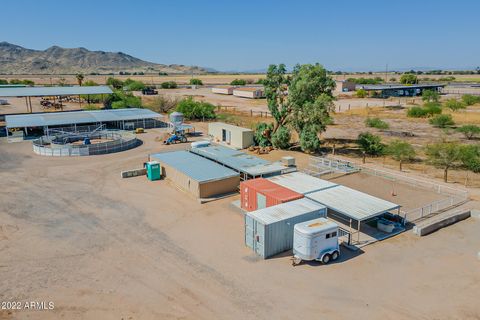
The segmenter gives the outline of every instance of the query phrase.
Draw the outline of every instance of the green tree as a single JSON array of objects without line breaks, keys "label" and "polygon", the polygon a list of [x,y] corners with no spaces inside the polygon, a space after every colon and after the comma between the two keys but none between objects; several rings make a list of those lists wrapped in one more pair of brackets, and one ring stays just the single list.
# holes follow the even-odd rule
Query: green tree
[{"label": "green tree", "polygon": [[453,98],[449,99],[444,102],[444,106],[454,112],[455,112],[461,109],[465,109],[466,107],[466,105],[464,103]]},{"label": "green tree", "polygon": [[212,119],[216,118],[215,110],[215,106],[207,102],[195,101],[191,96],[179,102],[177,106],[176,111],[180,112],[184,114],[185,118],[193,120],[197,120]]},{"label": "green tree", "polygon": [[365,163],[365,155],[367,154],[373,156],[377,156],[382,154],[384,150],[384,146],[381,140],[381,137],[373,134],[369,132],[364,132],[359,134],[357,142],[359,146],[362,151],[363,157],[362,161]]},{"label": "green tree", "polygon": [[121,79],[112,78],[114,77],[111,77],[107,78],[106,84],[110,86],[114,89],[119,89],[123,88],[123,81],[119,80]]},{"label": "green tree", "polygon": [[189,84],[192,85],[203,85],[203,83],[201,79],[193,78],[191,80],[190,78]]},{"label": "green tree", "polygon": [[271,139],[272,145],[277,148],[283,149],[287,149],[290,145],[290,141],[291,137],[290,131],[287,127],[283,126],[282,126],[278,128],[278,130],[272,135]]},{"label": "green tree", "polygon": [[404,73],[400,78],[400,83],[405,84],[416,84],[418,83],[418,79],[416,75],[411,73]]},{"label": "green tree", "polygon": [[406,141],[400,140],[393,140],[388,144],[386,148],[385,153],[391,156],[395,160],[399,162],[399,170],[402,171],[402,166],[403,162],[408,161],[414,159],[416,153],[412,145]]},{"label": "green tree", "polygon": [[230,85],[246,85],[247,83],[247,81],[243,79],[233,79],[235,80],[231,81]]},{"label": "green tree", "polygon": [[166,81],[168,82],[163,82],[161,85],[162,88],[165,89],[172,89],[177,88],[177,83],[174,81]]},{"label": "green tree", "polygon": [[81,84],[84,86],[98,86],[98,82],[97,84],[96,82],[92,80],[88,80],[86,81],[85,81]]},{"label": "green tree", "polygon": [[359,98],[363,98],[367,97],[368,94],[366,90],[364,89],[359,89],[355,91],[356,98],[357,97]]},{"label": "green tree", "polygon": [[440,128],[445,128],[449,126],[451,126],[455,124],[451,115],[447,114],[441,114],[435,116],[429,120],[429,123],[434,126]]},{"label": "green tree", "polygon": [[0,85],[4,85],[8,84],[8,81],[5,79],[0,79]]},{"label": "green tree", "polygon": [[468,172],[480,173],[480,145],[463,145],[459,148],[461,148],[461,153],[460,160],[463,166],[467,171],[467,173],[465,181],[465,185],[468,185]]},{"label": "green tree", "polygon": [[290,79],[286,74],[286,68],[284,64],[270,65],[268,68],[266,77],[263,81],[268,108],[274,119],[273,132],[274,134],[280,126],[284,126],[291,111],[291,107],[288,100],[288,94],[287,87],[290,83]]},{"label": "green tree", "polygon": [[333,94],[335,87],[335,81],[328,74],[325,68],[318,63],[314,65],[308,64],[295,66],[293,72],[288,92],[288,100],[291,112],[290,122],[300,137],[304,128],[308,127],[309,132],[308,137],[313,136],[310,131],[314,129],[318,130],[315,135],[318,140],[318,133],[325,131],[327,124],[331,122],[330,113],[334,111]]},{"label": "green tree", "polygon": [[81,86],[82,86],[83,81],[85,77],[83,73],[77,73],[76,76],[75,76],[80,87]]},{"label": "green tree", "polygon": [[425,150],[428,162],[436,167],[444,170],[444,181],[447,182],[448,180],[448,170],[452,168],[460,165],[462,154],[461,146],[455,142],[442,142],[433,144],[427,146]]},{"label": "green tree", "polygon": [[432,90],[424,90],[422,93],[422,100],[426,102],[438,102],[440,98],[438,91]]},{"label": "green tree", "polygon": [[307,124],[303,129],[301,132],[300,137],[300,146],[302,150],[302,151],[310,153],[313,152],[317,151],[320,147],[320,141],[318,137],[318,132],[321,130],[314,124]]},{"label": "green tree", "polygon": [[470,106],[475,104],[480,103],[480,96],[477,96],[469,94],[466,94],[462,96],[462,101],[466,106]]},{"label": "green tree", "polygon": [[129,108],[133,107],[134,108],[142,108],[141,98],[137,97],[130,93],[126,93],[121,90],[114,90],[112,94],[107,96],[104,102],[105,107],[110,108],[116,109]]},{"label": "green tree", "polygon": [[464,125],[456,129],[457,132],[463,133],[468,140],[470,140],[474,138],[478,135],[480,134],[480,127],[476,125]]},{"label": "green tree", "polygon": [[270,146],[271,144],[271,134],[273,127],[273,125],[262,122],[256,125],[254,137],[255,142],[257,146],[263,147]]}]

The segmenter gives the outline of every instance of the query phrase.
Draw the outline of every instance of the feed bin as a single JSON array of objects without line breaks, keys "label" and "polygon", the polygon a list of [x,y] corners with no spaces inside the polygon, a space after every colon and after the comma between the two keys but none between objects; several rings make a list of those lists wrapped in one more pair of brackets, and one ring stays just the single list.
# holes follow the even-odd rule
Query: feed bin
[{"label": "feed bin", "polygon": [[240,192],[241,208],[247,211],[252,211],[299,199],[303,198],[303,195],[263,178],[256,178],[258,179],[247,180],[240,183]]},{"label": "feed bin", "polygon": [[161,176],[161,170],[159,162],[155,161],[150,161],[145,164],[146,169],[147,177],[150,181],[160,180]]},{"label": "feed bin", "polygon": [[326,217],[327,211],[326,207],[309,199],[305,198],[250,212],[247,212],[245,216],[245,244],[257,254],[265,259],[282,252],[292,249],[293,245],[293,232],[295,224],[322,217]]}]

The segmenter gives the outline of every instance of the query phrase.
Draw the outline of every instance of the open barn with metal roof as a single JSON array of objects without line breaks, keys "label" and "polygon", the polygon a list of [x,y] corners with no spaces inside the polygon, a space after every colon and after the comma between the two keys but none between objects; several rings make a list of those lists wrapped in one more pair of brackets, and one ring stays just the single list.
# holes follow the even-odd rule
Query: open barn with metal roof
[{"label": "open barn with metal roof", "polygon": [[226,147],[218,145],[209,145],[211,146],[194,147],[190,149],[191,152],[216,162],[240,173],[242,179],[245,180],[258,177],[267,177],[289,172],[296,171],[296,168],[288,167],[279,162],[272,162]]},{"label": "open barn with metal roof", "polygon": [[162,175],[173,182],[176,186],[198,198],[208,198],[224,194],[229,194],[238,190],[240,180],[239,173],[198,155],[185,151],[176,151],[174,152],[168,152],[151,154],[150,159],[160,162],[162,170]]},{"label": "open barn with metal roof", "polygon": [[357,85],[356,89],[362,89],[366,91],[377,92],[379,96],[386,98],[389,97],[399,97],[408,96],[412,97],[417,96],[421,96],[424,90],[429,90],[437,92],[441,92],[446,85],[444,84],[424,84],[404,85],[400,85]]},{"label": "open barn with metal roof", "polygon": [[279,175],[267,178],[272,182],[292,190],[301,194],[307,194],[318,191],[338,186],[338,184],[312,176],[302,172],[294,172],[286,174]]},{"label": "open barn with metal roof", "polygon": [[48,134],[48,129],[59,128],[69,131],[76,131],[81,126],[93,126],[104,125],[108,128],[113,128],[127,130],[135,129],[136,127],[149,128],[160,126],[166,126],[166,123],[162,122],[163,116],[160,114],[147,109],[131,108],[125,109],[97,110],[74,111],[68,112],[56,112],[29,114],[11,115],[5,116],[7,134],[10,129],[18,128],[24,130],[25,136],[29,136],[32,131],[39,133],[37,128],[41,128],[43,134]]}]

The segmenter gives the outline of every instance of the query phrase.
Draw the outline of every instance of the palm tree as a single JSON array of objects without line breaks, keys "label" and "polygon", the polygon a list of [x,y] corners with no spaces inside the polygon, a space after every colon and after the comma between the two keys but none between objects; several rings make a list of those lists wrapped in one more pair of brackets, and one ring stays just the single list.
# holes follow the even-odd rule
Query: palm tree
[{"label": "palm tree", "polygon": [[76,78],[78,82],[79,86],[82,86],[82,83],[84,79],[84,75],[81,73],[77,73],[76,76]]}]

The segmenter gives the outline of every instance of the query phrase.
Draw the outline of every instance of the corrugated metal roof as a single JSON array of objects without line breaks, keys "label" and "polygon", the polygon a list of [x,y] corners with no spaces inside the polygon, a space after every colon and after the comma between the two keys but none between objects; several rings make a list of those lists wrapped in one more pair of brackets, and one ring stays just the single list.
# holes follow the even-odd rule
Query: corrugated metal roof
[{"label": "corrugated metal roof", "polygon": [[431,88],[444,87],[447,85],[443,84],[418,84],[416,85],[357,85],[357,88],[361,88],[365,90],[388,90],[386,89],[399,90],[410,89]]},{"label": "corrugated metal roof", "polygon": [[308,198],[318,202],[337,212],[345,215],[355,220],[365,220],[395,209],[399,209],[400,205],[381,199],[359,191],[340,185],[338,186],[305,195]]},{"label": "corrugated metal roof", "polygon": [[259,91],[263,91],[263,88],[257,87],[238,87],[233,89],[235,90],[233,91],[243,91],[252,92]]},{"label": "corrugated metal roof", "polygon": [[0,97],[24,97],[55,96],[79,95],[82,94],[111,94],[113,93],[110,87],[106,86],[72,86],[68,87],[0,87]]},{"label": "corrugated metal roof", "polygon": [[8,128],[37,127],[89,123],[105,122],[129,120],[148,119],[154,118],[158,119],[163,117],[162,115],[147,109],[130,108],[126,109],[97,110],[64,112],[58,112],[31,114],[11,115],[5,116],[6,126]]},{"label": "corrugated metal roof", "polygon": [[338,186],[338,184],[325,180],[317,178],[301,172],[294,172],[286,174],[280,175],[268,178],[268,180],[282,186],[302,194],[305,194],[326,189],[333,187]]},{"label": "corrugated metal roof", "polygon": [[205,182],[224,179],[232,177],[239,176],[239,174],[234,171],[202,157],[186,151],[177,151],[173,152],[158,153],[150,155],[150,158],[156,160],[162,164],[164,163],[171,167],[172,167],[199,182]]},{"label": "corrugated metal roof", "polygon": [[279,162],[273,163],[266,160],[223,146],[215,145],[213,146],[193,148],[190,151],[223,164],[237,171],[254,176],[276,173],[288,168]]},{"label": "corrugated metal roof", "polygon": [[316,219],[315,219],[299,223],[294,226],[295,230],[300,232],[304,234],[310,234],[310,235],[318,233],[324,231],[338,228],[338,224],[332,221],[325,218],[318,218]]},{"label": "corrugated metal roof", "polygon": [[283,201],[290,201],[296,199],[302,198],[304,196],[300,193],[299,193],[275,183],[263,178],[255,178],[257,179],[246,180],[241,183],[241,188],[249,187],[264,195]]},{"label": "corrugated metal roof", "polygon": [[253,130],[246,128],[229,124],[220,122],[211,122],[213,123],[209,123],[209,127],[212,126],[218,126],[222,128],[226,128],[237,131],[244,132],[253,132]]},{"label": "corrugated metal roof", "polygon": [[250,212],[246,212],[246,216],[247,215],[260,222],[265,225],[288,219],[297,216],[307,213],[311,212],[318,211],[325,209],[325,206],[311,200],[303,198],[303,199],[296,200]]}]

